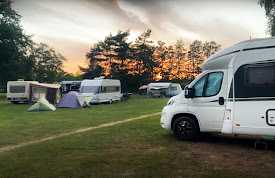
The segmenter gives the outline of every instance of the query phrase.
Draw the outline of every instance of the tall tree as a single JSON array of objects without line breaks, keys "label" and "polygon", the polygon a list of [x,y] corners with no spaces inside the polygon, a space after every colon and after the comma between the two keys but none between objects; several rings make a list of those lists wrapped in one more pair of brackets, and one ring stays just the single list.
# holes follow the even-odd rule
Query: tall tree
[{"label": "tall tree", "polygon": [[32,62],[27,58],[28,52],[32,46],[32,42],[30,36],[25,35],[22,28],[20,24],[20,16],[11,7],[11,0],[2,0],[0,3],[0,72],[0,86],[4,86],[8,80],[15,80],[19,78],[24,78],[31,79],[31,74],[29,69],[32,67]]},{"label": "tall tree", "polygon": [[268,31],[271,36],[275,36],[275,0],[259,0],[258,3],[262,6],[260,7],[264,7],[266,12],[266,15],[268,19]]},{"label": "tall tree", "polygon": [[155,48],[154,55],[154,59],[156,67],[154,68],[154,72],[155,80],[160,80],[165,78],[169,78],[169,75],[167,71],[166,70],[166,64],[167,60],[168,52],[165,42],[159,41],[158,40],[157,45]]},{"label": "tall tree", "polygon": [[106,59],[104,55],[103,54],[103,49],[104,43],[102,42],[98,42],[98,43],[94,45],[86,55],[86,57],[89,61],[88,62],[89,64],[87,68],[81,67],[80,68],[83,74],[83,77],[87,79],[91,79],[96,77],[100,77],[104,72],[104,68],[99,65],[100,60],[101,61],[103,61]]},{"label": "tall tree", "polygon": [[125,64],[125,62],[129,56],[130,50],[129,45],[131,44],[127,42],[127,38],[129,35],[129,31],[124,31],[126,32],[120,31],[115,35],[111,35],[104,40],[105,48],[105,56],[113,61],[110,65],[110,76],[114,78],[117,76],[115,74],[119,73],[122,71],[126,72],[127,74],[127,67]]},{"label": "tall tree", "polygon": [[[129,36],[129,32],[128,31],[122,32],[124,31],[119,31],[117,34],[113,35],[111,34],[104,39],[104,41],[102,41],[94,45],[90,50],[87,55],[87,57],[89,60],[89,67],[85,69],[86,68],[81,68],[81,69],[85,74],[83,75],[88,76],[87,72],[93,74],[91,73],[98,75],[100,71],[103,72],[98,65],[103,65],[105,68],[105,74],[110,77],[116,77],[116,73],[120,73],[120,69],[125,71],[127,67],[125,62],[128,58],[130,50],[129,45],[131,44],[127,42],[127,37]],[[92,72],[94,69],[98,69],[94,73]]]},{"label": "tall tree", "polygon": [[41,43],[39,44],[35,44],[30,54],[30,58],[34,61],[33,70],[33,79],[42,82],[54,82],[59,80],[64,74],[64,72],[62,68],[63,63],[66,59],[59,53],[58,53],[53,49],[46,45],[46,44]]},{"label": "tall tree", "polygon": [[101,65],[96,65],[95,67],[91,68],[87,67],[89,68],[80,68],[83,73],[83,75],[82,73],[84,79],[93,79],[93,78],[102,76],[104,71],[103,67],[99,66]]},{"label": "tall tree", "polygon": [[185,49],[184,42],[182,40],[178,40],[175,45],[175,57],[177,61],[176,62],[176,75],[179,75],[180,69],[180,65],[181,61],[185,59],[186,57],[187,50]]},{"label": "tall tree", "polygon": [[218,51],[221,47],[222,46],[214,41],[210,41],[210,42],[207,41],[203,43],[203,51],[204,57],[208,58],[210,56]]},{"label": "tall tree", "polygon": [[[86,55],[86,57],[89,61],[89,66],[88,68],[92,70],[95,69],[98,64],[99,58],[100,60],[99,56],[102,52],[102,49],[99,44],[95,44]],[[88,69],[85,68],[79,68],[84,72]]]},{"label": "tall tree", "polygon": [[137,67],[140,75],[142,76],[142,80],[144,81],[148,81],[153,79],[153,69],[155,65],[154,59],[153,58],[153,54],[155,50],[155,48],[151,39],[150,41],[151,31],[152,30],[148,29],[137,38],[135,42],[132,46],[132,58],[140,62]]},{"label": "tall tree", "polygon": [[202,41],[196,40],[192,42],[189,47],[188,58],[191,61],[192,65],[191,73],[194,75],[198,74],[199,72],[200,74],[200,69],[199,65],[203,62],[204,58],[203,57],[203,45]]}]

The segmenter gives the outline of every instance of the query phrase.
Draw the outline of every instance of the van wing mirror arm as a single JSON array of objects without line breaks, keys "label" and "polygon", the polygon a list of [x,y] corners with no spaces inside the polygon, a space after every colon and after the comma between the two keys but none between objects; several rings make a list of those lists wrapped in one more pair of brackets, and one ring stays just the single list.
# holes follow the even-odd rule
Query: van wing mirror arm
[{"label": "van wing mirror arm", "polygon": [[190,87],[192,88],[186,87],[185,90],[185,97],[188,98],[193,98],[194,96],[194,88]]}]

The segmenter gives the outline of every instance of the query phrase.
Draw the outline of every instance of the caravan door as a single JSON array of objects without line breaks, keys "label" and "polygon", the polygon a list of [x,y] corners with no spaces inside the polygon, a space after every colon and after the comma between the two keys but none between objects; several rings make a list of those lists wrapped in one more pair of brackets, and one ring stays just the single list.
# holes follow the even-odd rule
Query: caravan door
[{"label": "caravan door", "polygon": [[[233,102],[233,132],[238,134],[261,135],[275,135],[275,61],[261,61],[243,65],[239,67],[235,74],[234,80],[235,102]],[[232,97],[234,91],[230,91],[230,96]]]}]

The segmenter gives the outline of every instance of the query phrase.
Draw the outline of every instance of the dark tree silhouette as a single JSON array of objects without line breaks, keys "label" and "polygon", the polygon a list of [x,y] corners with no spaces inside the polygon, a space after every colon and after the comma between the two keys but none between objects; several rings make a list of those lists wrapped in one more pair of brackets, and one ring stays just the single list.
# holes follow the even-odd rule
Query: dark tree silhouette
[{"label": "dark tree silhouette", "polygon": [[11,0],[2,0],[0,3],[0,88],[6,85],[7,81],[12,80],[22,79],[29,80],[37,80],[45,82],[53,82],[58,80],[64,73],[62,69],[62,64],[64,60],[64,57],[56,52],[45,44],[37,44],[32,41],[31,36],[26,35],[23,29],[20,24],[20,15],[16,11],[11,8]]},{"label": "dark tree silhouette", "polygon": [[153,69],[156,65],[153,58],[153,54],[155,50],[155,48],[151,39],[150,41],[151,31],[152,30],[148,29],[137,38],[135,42],[132,46],[131,51],[132,58],[136,60],[137,61],[141,62],[137,67],[138,72],[140,76],[142,76],[141,82],[145,82],[148,81],[153,80]]},{"label": "dark tree silhouette", "polygon": [[147,30],[139,36],[134,42],[128,42],[127,37],[130,35],[129,31],[119,31],[116,35],[109,34],[104,40],[97,43],[91,48],[87,55],[87,59],[89,60],[89,64],[88,68],[81,68],[84,78],[94,78],[103,75],[108,78],[116,78],[121,80],[123,90],[135,91],[140,85],[148,83],[155,80],[170,81],[178,81],[182,80],[184,84],[192,77],[196,76],[200,71],[200,66],[205,59],[217,51],[220,47],[220,45],[213,41],[209,42],[196,41],[192,42],[189,49],[185,48],[183,41],[179,40],[175,45],[166,45],[164,42],[158,41],[156,46],[154,41],[150,40],[151,34],[151,30]]},{"label": "dark tree silhouette", "polygon": [[58,81],[63,77],[64,73],[63,69],[62,68],[63,63],[66,59],[59,53],[58,53],[47,45],[42,43],[38,44],[35,44],[30,52],[30,59],[32,59],[33,63],[33,75],[32,79],[37,81],[44,82],[53,82]]},{"label": "dark tree silhouette", "polygon": [[7,0],[0,1],[0,86],[5,86],[7,81],[12,80],[19,78],[24,78],[31,79],[31,72],[32,62],[27,58],[28,52],[32,45],[32,40],[31,42],[30,36],[25,35],[22,28],[20,24],[20,16],[11,7],[11,1]]},{"label": "dark tree silhouette", "polygon": [[268,19],[268,31],[271,36],[275,36],[275,0],[259,0],[258,3],[262,6],[260,7],[264,7],[266,12],[266,15]]}]

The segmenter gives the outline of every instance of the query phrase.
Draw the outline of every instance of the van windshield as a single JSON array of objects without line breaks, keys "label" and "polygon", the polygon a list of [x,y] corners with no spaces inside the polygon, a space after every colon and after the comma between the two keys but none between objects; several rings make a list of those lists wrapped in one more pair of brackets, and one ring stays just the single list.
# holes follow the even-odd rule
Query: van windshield
[{"label": "van windshield", "polygon": [[99,93],[100,86],[81,86],[80,91],[80,93]]}]

